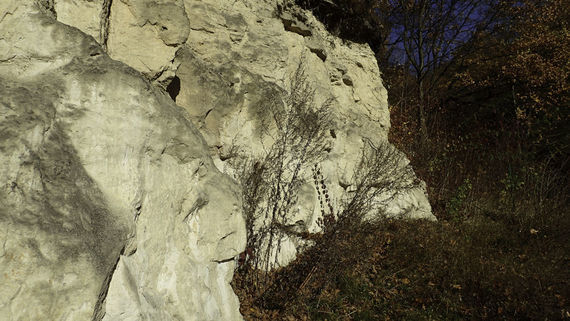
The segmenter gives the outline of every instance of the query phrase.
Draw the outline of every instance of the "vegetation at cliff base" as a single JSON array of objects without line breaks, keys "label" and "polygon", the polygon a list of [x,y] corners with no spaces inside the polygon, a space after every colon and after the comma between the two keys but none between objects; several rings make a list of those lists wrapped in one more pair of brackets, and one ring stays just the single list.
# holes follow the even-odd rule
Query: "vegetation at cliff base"
[{"label": "vegetation at cliff base", "polygon": [[[241,301],[241,313],[248,320],[570,320],[570,254],[569,154],[570,132],[569,123],[570,6],[563,0],[483,1],[440,0],[435,1],[415,0],[298,0],[300,6],[313,11],[338,36],[363,31],[352,41],[368,41],[375,50],[389,96],[391,119],[390,141],[408,156],[417,175],[427,183],[429,197],[437,222],[403,220],[324,222],[329,228],[319,235],[310,235],[314,244],[290,265],[267,274],[256,270],[238,270],[232,284]],[[259,273],[267,286],[253,286],[251,274]]]}]

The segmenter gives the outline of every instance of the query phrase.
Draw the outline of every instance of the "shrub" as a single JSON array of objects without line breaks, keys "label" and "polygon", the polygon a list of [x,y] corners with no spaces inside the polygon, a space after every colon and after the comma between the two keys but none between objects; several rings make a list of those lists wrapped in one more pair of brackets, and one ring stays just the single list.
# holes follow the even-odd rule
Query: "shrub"
[{"label": "shrub", "polygon": [[[382,217],[381,206],[391,201],[401,193],[417,186],[419,182],[416,178],[404,155],[387,142],[375,143],[366,139],[360,162],[356,167],[349,191],[338,207],[334,209],[328,198],[320,197],[328,201],[323,207],[323,216],[319,223],[323,232],[312,234],[293,229],[289,224],[293,205],[297,202],[299,187],[304,184],[310,168],[316,168],[327,152],[331,123],[328,111],[330,100],[319,106],[315,106],[314,92],[309,84],[301,64],[292,77],[291,91],[285,102],[285,108],[280,108],[277,102],[270,107],[273,123],[273,131],[267,123],[265,131],[273,136],[273,143],[262,157],[253,159],[244,157],[233,158],[234,166],[238,167],[243,191],[243,203],[248,235],[246,252],[240,257],[237,285],[270,306],[285,304],[316,274],[329,273],[342,270],[342,265],[349,266],[348,261],[338,262],[333,258],[341,256],[337,251],[348,251],[358,255],[367,249],[347,249],[347,240],[372,226],[374,218]],[[286,235],[299,238],[307,244],[303,257],[312,257],[307,266],[301,267],[297,265],[295,275],[267,272],[278,266],[277,258],[281,249],[281,239]],[[287,286],[283,289],[283,277],[287,277]],[[317,180],[318,169],[313,178]]]},{"label": "shrub", "polygon": [[[322,232],[313,234],[305,233],[299,236],[311,241],[311,245],[303,251],[294,263],[271,273],[270,277],[265,273],[262,286],[255,284],[244,285],[243,281],[248,276],[242,270],[238,278],[241,282],[240,287],[247,286],[253,301],[267,309],[282,309],[295,300],[302,293],[317,293],[328,287],[329,283],[339,278],[344,278],[361,256],[370,256],[377,248],[369,246],[369,237],[373,235],[378,225],[378,218],[382,217],[381,209],[378,207],[377,200],[387,202],[406,190],[415,187],[418,183],[411,169],[407,164],[403,155],[387,143],[375,145],[371,143],[364,149],[361,162],[355,171],[353,188],[344,201],[340,210],[323,218],[321,222]],[[263,272],[256,271],[255,266],[247,272],[259,275]]]},{"label": "shrub", "polygon": [[[305,174],[312,166],[321,160],[327,147],[329,130],[331,124],[328,111],[331,101],[327,100],[319,106],[315,106],[315,94],[308,81],[301,63],[292,76],[291,89],[283,107],[278,101],[268,107],[273,125],[266,123],[264,131],[273,137],[273,143],[261,157],[256,158],[238,157],[239,178],[243,188],[243,202],[247,232],[247,250],[242,258],[241,269],[246,274],[252,270],[269,270],[277,264],[277,258],[280,250],[282,236],[286,233],[287,225],[292,206],[297,202],[298,189],[305,181]],[[265,282],[259,279],[259,275],[249,275],[255,279],[250,280],[253,287]]]}]

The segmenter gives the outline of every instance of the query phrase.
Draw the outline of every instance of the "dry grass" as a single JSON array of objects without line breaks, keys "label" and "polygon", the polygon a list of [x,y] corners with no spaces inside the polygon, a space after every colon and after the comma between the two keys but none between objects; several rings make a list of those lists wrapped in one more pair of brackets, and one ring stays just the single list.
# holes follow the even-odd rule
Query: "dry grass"
[{"label": "dry grass", "polygon": [[483,217],[478,217],[465,222],[451,223],[394,221],[378,223],[344,233],[332,241],[325,251],[321,248],[312,248],[291,265],[273,273],[274,287],[263,293],[251,293],[240,287],[240,273],[236,274],[234,284],[242,303],[242,312],[247,320],[511,320],[561,320],[569,317],[568,239],[512,229],[502,223]]}]

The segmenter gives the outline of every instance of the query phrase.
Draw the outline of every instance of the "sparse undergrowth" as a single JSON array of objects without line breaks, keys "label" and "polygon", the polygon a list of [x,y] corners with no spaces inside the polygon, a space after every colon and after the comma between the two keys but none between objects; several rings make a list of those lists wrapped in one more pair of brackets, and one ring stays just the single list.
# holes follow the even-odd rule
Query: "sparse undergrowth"
[{"label": "sparse undergrowth", "polygon": [[504,222],[493,220],[483,215],[460,222],[390,221],[363,226],[346,233],[335,241],[334,252],[325,265],[311,265],[321,253],[309,250],[288,267],[274,272],[275,287],[264,293],[250,293],[247,288],[240,288],[240,273],[236,274],[233,285],[242,302],[242,313],[246,320],[484,320],[557,320],[569,318],[568,303],[568,240],[561,234],[548,235],[530,230],[520,231]]},{"label": "sparse undergrowth", "polygon": [[[430,141],[430,145],[418,149],[415,136],[409,142],[401,143],[409,129],[400,122],[399,115],[394,113],[392,138],[401,149],[406,150],[419,174],[428,184],[429,194],[438,222],[395,220],[363,223],[354,219],[325,222],[330,225],[320,234],[311,235],[315,245],[309,248],[290,265],[263,276],[265,286],[251,285],[252,274],[266,272],[238,269],[232,282],[241,302],[241,311],[246,320],[570,320],[570,243],[568,237],[570,225],[566,163],[560,160],[528,161],[506,147],[502,153],[492,150],[480,153],[477,164],[469,163],[474,153],[468,148],[461,148],[461,144],[475,145],[479,143],[475,137],[468,141],[460,137],[442,136]],[[362,217],[360,208],[345,207],[344,217]],[[350,216],[351,211],[361,215]]]},{"label": "sparse undergrowth", "polygon": [[[330,221],[324,233],[312,235],[316,245],[309,248],[290,265],[263,276],[267,286],[251,286],[251,275],[260,271],[238,269],[232,282],[241,302],[241,312],[247,320],[570,320],[570,243],[568,237],[570,226],[566,164],[549,160],[523,162],[513,165],[514,154],[503,154],[494,158],[492,149],[480,155],[478,166],[465,162],[472,151],[458,148],[460,143],[453,137],[442,137],[423,149],[407,150],[417,171],[428,182],[429,194],[438,222],[396,220],[362,223],[358,220]],[[392,135],[401,135],[392,138],[404,137],[408,129],[400,123],[396,114]],[[416,146],[413,142],[398,147]],[[362,213],[358,206],[352,211]]]},{"label": "sparse undergrowth", "polygon": [[[241,301],[241,311],[246,320],[570,320],[570,223],[567,110],[568,92],[567,7],[562,0],[547,1],[497,1],[498,23],[478,34],[456,57],[468,54],[429,91],[429,97],[418,97],[417,76],[407,68],[409,64],[395,65],[377,52],[385,71],[391,106],[390,141],[408,156],[417,175],[427,183],[429,199],[438,222],[400,220],[362,223],[358,220],[328,221],[330,228],[313,236],[315,243],[289,266],[270,273],[265,280],[272,286],[252,286],[250,276],[260,271],[239,269],[232,284]],[[319,18],[333,22],[339,31],[351,31],[366,26],[366,9],[378,12],[369,2],[363,1],[309,1],[296,1],[313,10]],[[417,117],[420,107],[427,107],[427,135],[421,136]],[[363,211],[358,207],[346,207],[344,217],[362,217]],[[341,10],[349,4],[355,4],[352,10]],[[347,19],[335,19],[339,15],[347,15]],[[393,4],[410,4],[400,1]]]},{"label": "sparse undergrowth", "polygon": [[[561,320],[570,319],[570,307],[568,300],[570,293],[570,245],[568,238],[570,219],[568,214],[567,179],[562,172],[557,171],[536,165],[533,171],[541,175],[496,175],[496,187],[490,186],[485,190],[479,185],[482,180],[459,180],[459,186],[443,190],[438,196],[447,207],[436,207],[438,222],[395,220],[362,223],[358,220],[335,221],[329,222],[333,228],[325,229],[323,234],[312,235],[316,243],[290,265],[273,272],[265,279],[269,287],[251,287],[241,269],[236,273],[233,284],[242,304],[241,311],[246,320]],[[249,274],[262,272],[248,270]]]}]

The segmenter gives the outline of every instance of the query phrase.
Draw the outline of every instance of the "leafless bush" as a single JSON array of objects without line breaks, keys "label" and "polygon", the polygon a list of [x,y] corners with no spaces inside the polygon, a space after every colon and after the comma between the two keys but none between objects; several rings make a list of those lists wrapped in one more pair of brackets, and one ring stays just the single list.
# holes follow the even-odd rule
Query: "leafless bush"
[{"label": "leafless bush", "polygon": [[264,124],[264,131],[273,138],[273,143],[261,158],[243,160],[239,166],[240,176],[243,192],[243,203],[248,236],[247,249],[240,262],[244,269],[261,270],[268,270],[275,265],[280,248],[285,226],[292,207],[296,203],[299,186],[304,183],[303,172],[322,159],[327,145],[327,137],[331,123],[328,110],[332,101],[328,100],[317,107],[315,101],[315,94],[308,81],[303,66],[300,65],[292,76],[291,90],[284,103],[284,109],[278,100],[268,106],[272,121]]},{"label": "leafless bush", "polygon": [[363,150],[361,159],[354,173],[354,182],[353,187],[343,207],[342,211],[339,215],[339,220],[349,220],[358,222],[365,218],[370,219],[373,217],[382,217],[381,213],[372,213],[373,210],[381,211],[382,208],[403,193],[419,185],[419,181],[415,176],[413,169],[409,166],[404,154],[397,150],[394,146],[387,142],[380,142],[376,144],[365,138],[366,144]]},{"label": "leafless bush", "polygon": [[[262,157],[254,159],[242,158],[241,164],[237,165],[243,191],[243,203],[248,236],[246,250],[240,258],[241,287],[247,287],[253,292],[262,293],[280,283],[266,272],[277,265],[278,255],[281,249],[281,239],[291,233],[287,229],[292,213],[292,207],[296,204],[300,186],[305,183],[309,168],[316,168],[327,152],[331,123],[328,110],[331,102],[327,101],[316,107],[314,90],[310,87],[302,65],[292,77],[291,90],[283,106],[276,101],[270,106],[271,121],[264,124],[266,133],[273,138],[273,143]],[[345,199],[334,209],[330,201],[326,205],[320,222],[323,232],[315,234],[293,232],[294,235],[311,241],[310,253],[314,254],[312,269],[322,270],[326,266],[336,266],[334,252],[341,248],[339,244],[346,235],[359,232],[372,218],[383,216],[380,209],[402,193],[415,187],[419,183],[403,154],[387,142],[375,143],[366,139],[361,158],[355,170],[352,184]]]},{"label": "leafless bush", "polygon": [[[368,141],[364,149],[361,160],[355,170],[352,187],[342,205],[340,211],[325,217],[321,221],[323,232],[306,236],[314,242],[294,263],[276,274],[267,288],[258,298],[258,303],[269,309],[279,309],[285,306],[301,293],[308,291],[314,291],[319,292],[326,287],[328,282],[334,282],[337,277],[348,271],[358,262],[360,257],[370,255],[373,249],[365,246],[364,240],[374,232],[380,225],[380,220],[375,218],[383,218],[382,208],[396,197],[409,190],[418,186],[419,182],[407,162],[403,154],[387,142],[374,144]],[[311,284],[311,289],[306,288]]]}]

